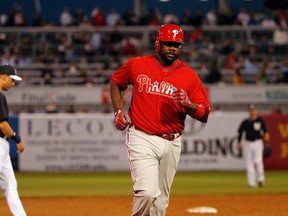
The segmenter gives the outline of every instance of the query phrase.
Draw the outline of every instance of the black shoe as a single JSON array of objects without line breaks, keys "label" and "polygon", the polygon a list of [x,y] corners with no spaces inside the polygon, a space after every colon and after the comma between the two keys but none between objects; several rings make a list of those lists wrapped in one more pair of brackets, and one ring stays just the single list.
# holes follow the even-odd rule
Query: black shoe
[{"label": "black shoe", "polygon": [[258,184],[259,187],[263,187],[264,186],[263,182],[259,181]]}]

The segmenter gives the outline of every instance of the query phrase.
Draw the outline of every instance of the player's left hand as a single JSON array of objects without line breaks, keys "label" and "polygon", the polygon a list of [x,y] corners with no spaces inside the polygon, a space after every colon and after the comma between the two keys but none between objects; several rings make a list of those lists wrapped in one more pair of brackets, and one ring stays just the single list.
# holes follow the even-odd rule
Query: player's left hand
[{"label": "player's left hand", "polygon": [[178,89],[174,87],[173,90],[173,92],[174,102],[182,104],[180,105],[184,107],[186,108],[190,108],[191,102],[188,97],[187,92],[182,89]]},{"label": "player's left hand", "polygon": [[114,123],[116,128],[121,131],[123,131],[126,127],[127,129],[127,126],[131,124],[131,122],[130,118],[126,113],[123,117],[123,112],[122,110],[118,110],[114,115],[115,115]]},{"label": "player's left hand", "polygon": [[269,158],[271,156],[272,152],[271,146],[269,142],[267,140],[264,144],[263,154],[263,158]]},{"label": "player's left hand", "polygon": [[20,142],[16,144],[17,146],[18,151],[17,149],[18,154],[19,153],[22,153],[24,151],[25,147],[22,141],[20,141]]}]

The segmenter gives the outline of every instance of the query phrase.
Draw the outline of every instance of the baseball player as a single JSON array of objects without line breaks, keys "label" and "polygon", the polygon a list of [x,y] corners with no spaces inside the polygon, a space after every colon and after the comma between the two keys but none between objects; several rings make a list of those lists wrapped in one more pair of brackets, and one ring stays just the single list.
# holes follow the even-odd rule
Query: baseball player
[{"label": "baseball player", "polygon": [[[8,107],[5,95],[1,92],[0,93],[0,185],[5,197],[11,212],[15,216],[26,216],[26,214],[19,197],[17,188],[17,184],[15,176],[10,158],[9,151],[10,148],[8,140],[9,139],[13,140],[17,145],[18,153],[23,152],[25,147],[19,135],[14,132],[10,125],[8,121],[9,113]],[[14,84],[14,80],[19,81],[22,79],[17,74],[16,69],[7,65],[3,65],[5,66],[0,66],[0,90],[3,91],[8,91]]]},{"label": "baseball player", "polygon": [[[249,187],[256,187],[258,182],[258,186],[261,187],[264,185],[265,179],[264,175],[263,154],[263,140],[266,147],[270,145],[270,137],[267,128],[266,124],[262,118],[258,116],[257,110],[254,104],[250,104],[248,108],[249,114],[249,118],[244,119],[241,123],[238,130],[238,147],[237,145],[239,151],[243,150],[243,156],[246,164],[247,180]],[[243,141],[243,145],[241,142],[243,133],[245,133],[245,141]]]},{"label": "baseball player", "polygon": [[[126,141],[127,148],[134,194],[132,209],[132,215],[143,215],[160,216],[165,215],[169,200],[170,189],[176,172],[181,150],[181,135],[184,129],[184,123],[187,115],[193,118],[206,123],[210,112],[210,106],[203,86],[196,72],[178,58],[181,53],[181,47],[184,43],[184,34],[182,30],[178,25],[172,24],[167,24],[160,27],[158,31],[155,43],[155,55],[140,57],[136,57],[131,59],[117,69],[111,78],[110,87],[111,98],[115,113],[114,123],[116,128],[121,131],[128,127]],[[133,86],[133,94],[127,115],[123,113],[123,93],[129,84]]]}]

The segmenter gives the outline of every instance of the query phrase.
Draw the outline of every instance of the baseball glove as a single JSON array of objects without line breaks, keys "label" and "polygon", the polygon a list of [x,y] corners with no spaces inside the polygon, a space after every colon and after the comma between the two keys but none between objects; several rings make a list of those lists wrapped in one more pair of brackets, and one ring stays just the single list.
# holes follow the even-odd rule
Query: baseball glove
[{"label": "baseball glove", "polygon": [[263,151],[263,158],[269,158],[271,156],[272,152],[271,146],[268,144],[269,145],[265,144]]}]

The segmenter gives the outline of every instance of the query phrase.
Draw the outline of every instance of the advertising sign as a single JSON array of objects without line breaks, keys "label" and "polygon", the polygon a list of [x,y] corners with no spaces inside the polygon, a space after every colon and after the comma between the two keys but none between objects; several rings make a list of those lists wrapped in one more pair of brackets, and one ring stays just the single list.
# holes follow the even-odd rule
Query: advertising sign
[{"label": "advertising sign", "polygon": [[[20,155],[19,166],[20,170],[25,171],[120,171],[129,170],[125,140],[125,131],[120,132],[114,127],[112,114],[20,114],[20,134],[26,146],[25,152]],[[240,122],[247,116],[246,112],[236,112],[226,113],[220,114],[211,113],[208,123],[204,124],[187,117],[185,130],[182,136],[182,150],[179,165],[179,170],[187,171],[194,170],[245,170],[245,164],[243,158],[238,156],[237,147],[237,132]],[[270,116],[265,118],[270,129],[273,153],[271,158],[265,160],[265,168],[288,168],[288,118]]]},{"label": "advertising sign", "polygon": [[[20,125],[21,135],[26,147],[25,153],[21,154],[19,168],[24,171],[67,171],[84,170],[88,171],[95,170],[129,170],[127,155],[125,144],[125,132],[121,132],[115,129],[113,123],[113,116],[110,114],[79,114],[75,115],[63,114],[21,114],[20,119]],[[208,124],[203,124],[188,117],[186,124],[186,129],[182,137],[183,142],[181,159],[179,166],[179,170],[205,170],[209,169],[234,170],[243,168],[243,161],[237,156],[235,138],[236,126],[243,115],[235,116],[228,116],[211,116]]]}]

